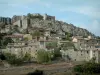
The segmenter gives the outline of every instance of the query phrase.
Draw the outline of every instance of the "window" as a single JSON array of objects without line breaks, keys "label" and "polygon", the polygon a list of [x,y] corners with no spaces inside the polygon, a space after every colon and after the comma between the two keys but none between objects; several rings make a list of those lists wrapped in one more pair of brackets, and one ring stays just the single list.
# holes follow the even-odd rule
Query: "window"
[{"label": "window", "polygon": [[95,54],[92,55],[95,57]]},{"label": "window", "polygon": [[28,43],[25,43],[25,45],[28,45]]},{"label": "window", "polygon": [[44,42],[40,42],[40,45],[44,45]]},{"label": "window", "polygon": [[100,46],[95,46],[95,48],[100,48]]},{"label": "window", "polygon": [[87,55],[89,53],[87,50]]},{"label": "window", "polygon": [[80,45],[81,47],[81,44]]},{"label": "window", "polygon": [[47,40],[50,38],[46,37],[46,41]]}]

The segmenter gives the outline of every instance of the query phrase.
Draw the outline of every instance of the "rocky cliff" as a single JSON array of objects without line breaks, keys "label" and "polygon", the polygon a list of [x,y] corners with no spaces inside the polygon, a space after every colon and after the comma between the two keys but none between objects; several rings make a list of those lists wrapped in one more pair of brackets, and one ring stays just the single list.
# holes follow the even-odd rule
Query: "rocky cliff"
[{"label": "rocky cliff", "polygon": [[[25,32],[30,32],[28,33],[33,32],[33,28],[36,27],[42,28],[45,29],[49,29],[54,32],[56,32],[56,34],[58,34],[63,35],[67,32],[75,36],[77,35],[82,36],[83,36],[87,37],[88,35],[95,36],[95,35],[88,31],[88,30],[74,26],[73,24],[68,24],[68,23],[56,20],[45,20],[47,19],[43,20],[45,19],[33,18],[29,18],[27,15],[27,18],[29,22],[28,21],[29,25],[28,23],[28,27],[25,31],[25,29],[23,30],[25,34]],[[16,31],[14,29],[18,30],[15,28],[13,28],[13,25],[9,25],[12,27],[10,27],[10,31]],[[0,23],[1,28],[0,26],[1,30],[4,25],[2,24],[1,24]],[[20,32],[22,32],[22,29],[19,27]],[[7,31],[7,28],[6,29]]]},{"label": "rocky cliff", "polygon": [[82,36],[88,36],[89,35],[94,36],[94,34],[93,34],[87,30],[82,28],[77,27],[72,24],[68,24],[68,23],[56,20],[54,21],[46,20],[32,19],[30,21],[30,26],[31,28],[36,27],[45,28],[43,29],[48,29],[48,28],[52,31],[56,32],[57,34],[61,34],[62,35],[66,33],[67,32],[75,36],[77,35]]}]

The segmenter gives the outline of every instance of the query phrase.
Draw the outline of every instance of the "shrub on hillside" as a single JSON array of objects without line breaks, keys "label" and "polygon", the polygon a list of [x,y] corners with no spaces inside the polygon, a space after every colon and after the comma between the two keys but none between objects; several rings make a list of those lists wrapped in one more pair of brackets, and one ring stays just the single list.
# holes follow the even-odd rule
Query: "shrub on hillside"
[{"label": "shrub on hillside", "polygon": [[51,60],[51,55],[48,51],[42,50],[38,50],[37,55],[37,59],[38,63],[44,63],[52,61]]},{"label": "shrub on hillside", "polygon": [[5,60],[7,58],[4,56],[5,55],[1,53],[0,55],[0,59],[3,60]]},{"label": "shrub on hillside", "polygon": [[88,62],[90,63],[86,63],[81,65],[76,65],[74,68],[75,73],[76,72],[85,73],[100,73],[100,64],[98,63],[94,63]]},{"label": "shrub on hillside", "polygon": [[26,75],[44,75],[42,70],[36,70],[33,72],[31,72]]},{"label": "shrub on hillside", "polygon": [[15,54],[7,53],[5,53],[6,60],[9,64],[14,65],[19,65],[23,63],[23,59],[21,58],[17,58]]},{"label": "shrub on hillside", "polygon": [[27,52],[23,58],[24,61],[31,61],[31,55],[28,53]]},{"label": "shrub on hillside", "polygon": [[48,50],[57,48],[57,42],[47,42],[46,45],[46,47]]},{"label": "shrub on hillside", "polygon": [[61,57],[61,53],[59,48],[55,48],[54,53],[54,58],[59,57]]}]

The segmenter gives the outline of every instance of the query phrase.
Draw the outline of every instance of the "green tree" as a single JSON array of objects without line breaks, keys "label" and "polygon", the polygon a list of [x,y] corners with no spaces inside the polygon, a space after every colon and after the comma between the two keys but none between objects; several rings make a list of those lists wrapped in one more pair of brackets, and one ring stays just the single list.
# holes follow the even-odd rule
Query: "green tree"
[{"label": "green tree", "polygon": [[71,40],[72,34],[67,32],[65,33],[66,37],[66,40],[71,41],[72,39]]},{"label": "green tree", "polygon": [[95,73],[93,74],[97,73],[95,74],[100,73],[100,63],[94,63],[88,62],[80,65],[78,65],[74,66],[74,71],[76,72],[83,73],[87,73],[92,74]]},{"label": "green tree", "polygon": [[75,73],[76,72],[80,72],[79,73],[83,72],[83,70],[82,65],[76,65],[74,68]]},{"label": "green tree", "polygon": [[32,18],[32,14],[28,13],[27,16],[29,19]]},{"label": "green tree", "polygon": [[43,20],[43,16],[39,14],[35,15],[28,13],[27,16],[30,20],[30,18],[33,19],[37,19],[37,18],[41,20]]},{"label": "green tree", "polygon": [[6,58],[3,53],[0,53],[0,58],[1,60],[5,60]]},{"label": "green tree", "polygon": [[61,57],[61,54],[60,49],[57,44],[57,42],[47,42],[46,45],[46,47],[48,50],[53,49],[53,52],[50,53],[54,53],[51,55],[53,55],[53,59],[55,59],[57,57]]},{"label": "green tree", "polygon": [[34,72],[30,72],[26,75],[44,75],[44,72],[41,70],[35,70]]},{"label": "green tree", "polygon": [[46,48],[49,49],[53,49],[57,48],[57,42],[47,42],[46,44]]},{"label": "green tree", "polygon": [[55,48],[54,53],[54,58],[59,57],[61,57],[61,53],[59,48]]},{"label": "green tree", "polygon": [[0,48],[5,48],[6,47],[8,43],[13,43],[13,41],[10,37],[4,38],[4,36],[1,36],[0,39],[0,45],[1,47]]},{"label": "green tree", "polygon": [[74,48],[76,51],[76,49],[73,43],[72,42],[69,42],[61,44],[61,48],[64,50],[68,50],[70,48]]},{"label": "green tree", "polygon": [[39,31],[36,30],[33,34],[33,36],[41,37],[39,36],[41,35]]},{"label": "green tree", "polygon": [[100,36],[97,36],[97,39],[100,39]]},{"label": "green tree", "polygon": [[32,33],[32,36],[37,38],[35,39],[39,40],[40,35],[41,36],[40,32],[36,30],[36,31]]},{"label": "green tree", "polygon": [[49,53],[50,52],[48,52],[44,50],[38,50],[37,55],[37,59],[38,63],[46,63],[51,61],[51,57]]},{"label": "green tree", "polygon": [[36,30],[32,33],[32,37],[36,37],[37,40],[39,40],[40,36],[44,36],[43,33],[38,30]]},{"label": "green tree", "polygon": [[3,45],[5,46],[9,43],[13,43],[14,42],[9,36],[8,38],[4,38],[3,41]]},{"label": "green tree", "polygon": [[31,59],[31,55],[28,53],[27,52],[23,58],[24,61],[30,61]]},{"label": "green tree", "polygon": [[17,58],[15,54],[7,53],[3,54],[5,55],[6,59],[7,62],[12,65],[21,65],[23,62],[23,58]]}]

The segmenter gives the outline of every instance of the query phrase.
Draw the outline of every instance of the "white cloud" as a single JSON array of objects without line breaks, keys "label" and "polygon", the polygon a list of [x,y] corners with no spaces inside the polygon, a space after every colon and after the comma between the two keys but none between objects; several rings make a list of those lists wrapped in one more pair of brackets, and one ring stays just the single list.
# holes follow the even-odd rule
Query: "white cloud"
[{"label": "white cloud", "polygon": [[93,22],[86,26],[87,25],[81,25],[80,27],[87,29],[96,35],[99,35],[100,37],[100,22],[98,20],[94,20]]},{"label": "white cloud", "polygon": [[33,4],[31,5],[36,4],[45,6],[49,8],[51,5],[51,3],[47,1],[37,0],[12,0],[6,1],[8,0],[2,0],[4,1],[0,1],[0,4],[6,4],[10,6],[17,6],[21,5],[19,6],[24,5],[28,5]]},{"label": "white cloud", "polygon": [[50,8],[52,5],[52,3],[44,1],[38,1],[37,4],[40,5],[44,6],[48,8]]},{"label": "white cloud", "polygon": [[87,15],[94,18],[100,18],[100,10],[99,12],[96,8],[92,7],[79,7],[81,8],[76,8],[76,12],[79,13],[83,13],[81,14]]},{"label": "white cloud", "polygon": [[39,1],[40,0],[2,0],[1,2],[0,0],[0,4],[23,4],[34,3],[35,1],[35,3]]},{"label": "white cloud", "polygon": [[88,27],[88,29],[95,33],[95,34],[100,36],[100,22],[96,20],[94,20],[92,24]]},{"label": "white cloud", "polygon": [[[5,11],[4,9],[3,11],[7,12],[9,10],[13,10],[15,8],[19,8],[20,9],[21,8],[26,9],[30,11],[31,10],[33,10],[33,7],[31,6],[35,5],[36,7],[36,5],[42,7],[50,8],[52,5],[52,3],[44,1],[38,0],[19,0],[21,1],[17,0],[9,0],[11,1],[3,0],[5,1],[0,1],[1,4],[2,2],[2,6],[7,6]],[[17,11],[20,12],[22,11]]]},{"label": "white cloud", "polygon": [[48,3],[45,3],[45,6],[49,8],[50,8],[52,4]]},{"label": "white cloud", "polygon": [[100,18],[100,12],[99,8],[92,7],[86,6],[80,6],[76,7],[70,7],[64,8],[60,8],[60,11],[63,12],[69,11],[83,14],[94,18]]},{"label": "white cloud", "polygon": [[[85,24],[81,25],[78,25],[82,28],[84,28],[90,31],[96,35],[99,35],[100,37],[100,22],[98,21],[100,18],[100,9],[98,7],[87,5],[88,6],[81,5],[79,6],[71,6],[61,7],[60,10],[59,8],[60,12],[68,12],[69,11],[77,13],[84,15],[86,15],[90,17],[91,19],[92,20],[93,20],[90,24],[86,25]],[[78,24],[79,24],[79,23],[78,22]]]}]

